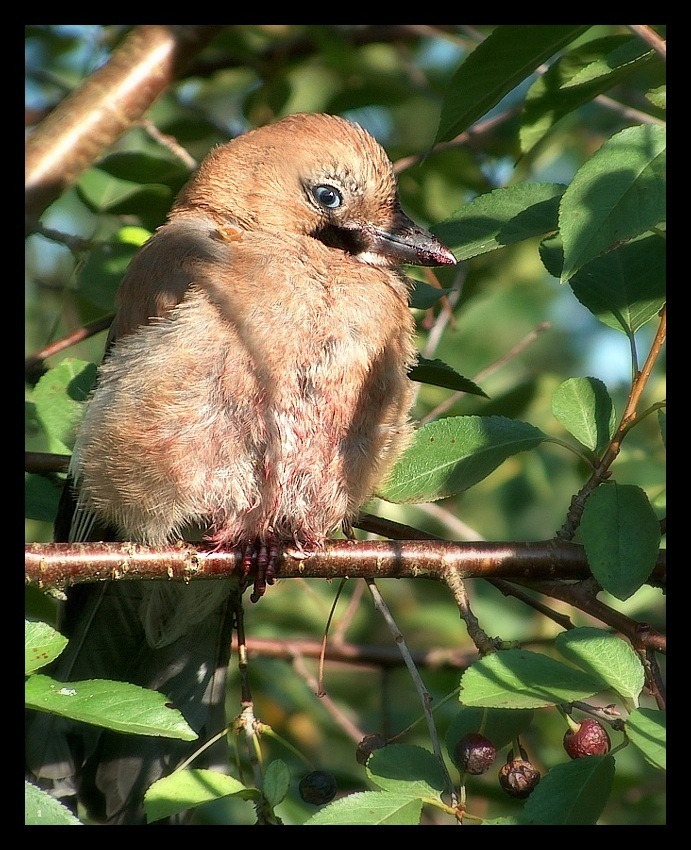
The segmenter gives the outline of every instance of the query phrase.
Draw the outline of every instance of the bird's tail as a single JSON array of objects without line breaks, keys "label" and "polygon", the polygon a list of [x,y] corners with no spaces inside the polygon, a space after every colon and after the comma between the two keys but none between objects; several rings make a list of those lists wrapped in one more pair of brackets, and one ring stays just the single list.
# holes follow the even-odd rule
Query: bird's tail
[{"label": "bird's tail", "polygon": [[[144,824],[143,795],[152,782],[168,774],[225,726],[226,671],[229,661],[237,583],[230,580],[194,582],[188,585],[162,581],[118,581],[74,586],[68,590],[58,626],[70,643],[48,672],[57,681],[81,681],[95,678],[129,682],[164,693],[200,738],[192,742],[159,737],[125,734],[40,712],[30,714],[27,731],[27,765],[42,786],[75,810],[80,803],[91,820],[114,824]],[[194,762],[198,766],[227,769],[227,747],[224,739],[204,752],[204,763]]]}]

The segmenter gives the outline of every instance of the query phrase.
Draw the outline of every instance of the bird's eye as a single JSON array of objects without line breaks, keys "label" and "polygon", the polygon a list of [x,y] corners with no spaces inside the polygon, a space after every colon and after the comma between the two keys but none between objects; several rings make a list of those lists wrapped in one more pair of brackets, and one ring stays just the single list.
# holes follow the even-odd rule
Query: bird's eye
[{"label": "bird's eye", "polygon": [[341,206],[343,199],[339,190],[332,186],[327,184],[319,184],[312,189],[312,193],[316,201],[322,206],[328,209],[335,209]]}]

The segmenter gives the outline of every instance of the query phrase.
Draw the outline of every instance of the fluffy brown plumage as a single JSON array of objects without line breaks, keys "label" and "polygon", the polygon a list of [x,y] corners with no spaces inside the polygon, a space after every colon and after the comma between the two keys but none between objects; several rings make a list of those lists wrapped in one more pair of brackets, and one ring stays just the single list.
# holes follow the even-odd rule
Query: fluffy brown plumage
[{"label": "fluffy brown plumage", "polygon": [[[197,530],[222,547],[243,549],[245,568],[258,567],[253,599],[272,581],[279,546],[315,549],[339,526],[349,528],[359,509],[403,449],[410,432],[411,387],[407,374],[415,355],[406,280],[397,268],[406,261],[429,266],[456,262],[448,250],[401,212],[392,165],[380,145],[359,126],[329,115],[296,115],[253,131],[213,151],[181,193],[167,221],[135,257],[121,285],[109,348],[76,442],[71,469],[78,499],[70,538],[92,540],[97,528],[112,527],[120,538],[158,545]],[[115,640],[105,624],[100,658],[112,656],[116,675],[163,689],[184,712],[197,679],[196,706],[207,703],[227,660],[227,646],[199,676],[199,641],[190,659],[191,634],[218,616],[222,624],[227,587],[216,582],[185,587],[159,582],[138,591],[147,655],[138,666],[117,662]],[[112,778],[112,752],[105,768],[101,742],[95,785],[105,797],[105,817],[122,822],[135,819],[133,807],[141,795],[141,780]],[[76,610],[70,619],[84,646],[96,642],[93,612],[87,629]],[[172,662],[190,669],[190,682],[171,678],[164,668]],[[128,589],[112,587],[111,602],[123,609]],[[177,753],[146,775],[160,774],[178,759]],[[196,729],[207,729],[207,717],[200,711]],[[76,658],[68,671],[72,679],[83,660]],[[218,628],[209,638],[217,646]]]}]

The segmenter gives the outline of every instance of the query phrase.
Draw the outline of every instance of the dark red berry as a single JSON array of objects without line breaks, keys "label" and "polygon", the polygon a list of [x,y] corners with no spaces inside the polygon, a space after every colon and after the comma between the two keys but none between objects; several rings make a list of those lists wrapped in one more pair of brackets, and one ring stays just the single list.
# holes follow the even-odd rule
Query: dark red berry
[{"label": "dark red berry", "polygon": [[336,781],[333,775],[327,771],[317,770],[309,773],[300,780],[299,787],[299,793],[304,801],[316,805],[321,805],[329,802],[334,798],[337,788]]},{"label": "dark red berry", "polygon": [[582,720],[577,730],[568,729],[564,736],[563,745],[566,752],[572,759],[581,758],[594,755],[603,755],[609,752],[611,743],[608,733],[599,721],[593,718],[587,718]]},{"label": "dark red berry", "polygon": [[356,759],[360,765],[365,765],[370,755],[376,750],[386,746],[386,739],[380,733],[368,734],[358,743],[356,751]]},{"label": "dark red berry", "polygon": [[472,775],[479,775],[486,772],[492,765],[496,757],[496,749],[493,743],[483,735],[476,733],[469,733],[457,742],[453,751],[453,759],[460,769]]},{"label": "dark red berry", "polygon": [[527,798],[539,783],[541,777],[539,771],[528,761],[522,758],[515,759],[510,758],[499,771],[499,784],[508,795],[517,798]]}]

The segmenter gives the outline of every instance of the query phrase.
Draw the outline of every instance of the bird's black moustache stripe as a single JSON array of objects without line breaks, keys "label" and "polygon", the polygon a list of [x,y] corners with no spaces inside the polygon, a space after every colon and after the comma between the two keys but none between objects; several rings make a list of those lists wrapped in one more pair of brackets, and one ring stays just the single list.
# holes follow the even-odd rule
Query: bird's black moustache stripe
[{"label": "bird's black moustache stripe", "polygon": [[311,235],[328,247],[336,248],[351,254],[356,255],[368,250],[368,245],[364,235],[358,230],[342,228],[332,224],[325,224],[314,231]]}]

